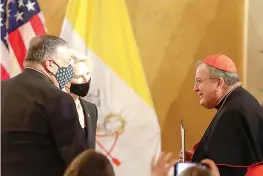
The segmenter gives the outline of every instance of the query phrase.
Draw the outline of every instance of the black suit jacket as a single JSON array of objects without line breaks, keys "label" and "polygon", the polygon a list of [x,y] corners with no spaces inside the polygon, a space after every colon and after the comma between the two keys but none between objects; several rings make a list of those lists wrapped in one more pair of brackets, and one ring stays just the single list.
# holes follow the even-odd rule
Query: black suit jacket
[{"label": "black suit jacket", "polygon": [[81,98],[80,97],[80,102],[82,106],[85,118],[85,122],[86,126],[84,130],[85,131],[85,135],[87,142],[89,150],[90,149],[95,149],[95,142],[96,134],[96,130],[98,115],[97,109],[96,105]]},{"label": "black suit jacket", "polygon": [[71,96],[54,86],[48,78],[40,72],[30,69],[25,69],[22,73],[13,78],[1,82],[1,135],[2,139],[1,143],[2,151],[1,157],[2,169],[2,175],[7,176],[62,176],[68,164],[73,160],[76,155],[85,150],[87,146],[85,138],[79,122],[75,104]]}]

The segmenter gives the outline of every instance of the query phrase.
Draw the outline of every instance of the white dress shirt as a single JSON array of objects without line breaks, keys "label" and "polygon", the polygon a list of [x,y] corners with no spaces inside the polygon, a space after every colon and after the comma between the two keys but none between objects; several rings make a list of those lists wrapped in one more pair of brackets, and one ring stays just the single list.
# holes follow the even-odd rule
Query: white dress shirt
[{"label": "white dress shirt", "polygon": [[85,118],[83,110],[83,108],[79,99],[78,97],[75,101],[76,107],[78,113],[79,121],[80,123],[82,128],[84,129],[85,127]]},{"label": "white dress shirt", "polygon": [[[78,97],[75,101],[75,103],[79,119],[80,124],[83,129],[85,128],[85,118],[83,108],[79,99]],[[66,89],[64,88],[61,90],[67,93]]]}]

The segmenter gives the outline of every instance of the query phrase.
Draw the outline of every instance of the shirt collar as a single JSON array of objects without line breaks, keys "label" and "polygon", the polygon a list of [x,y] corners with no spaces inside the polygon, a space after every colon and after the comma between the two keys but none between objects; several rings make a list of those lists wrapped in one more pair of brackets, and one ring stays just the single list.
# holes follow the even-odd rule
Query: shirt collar
[{"label": "shirt collar", "polygon": [[77,108],[81,106],[81,104],[79,99],[78,97],[75,101],[76,106]]}]

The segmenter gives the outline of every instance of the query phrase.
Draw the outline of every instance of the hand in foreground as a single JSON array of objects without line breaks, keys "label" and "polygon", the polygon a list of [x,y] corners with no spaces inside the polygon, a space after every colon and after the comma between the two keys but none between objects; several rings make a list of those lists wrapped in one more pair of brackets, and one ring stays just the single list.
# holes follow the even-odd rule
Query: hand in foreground
[{"label": "hand in foreground", "polygon": [[155,159],[153,157],[151,164],[151,176],[167,176],[169,171],[174,165],[177,161],[176,160],[169,162],[167,161],[171,158],[172,154],[172,153],[163,154],[165,153],[163,152],[162,152],[156,162],[155,163]]},{"label": "hand in foreground", "polygon": [[207,165],[208,166],[210,171],[212,174],[212,176],[220,176],[219,170],[218,169],[216,165],[212,160],[208,159],[205,159],[201,161],[201,163]]},{"label": "hand in foreground", "polygon": [[[192,151],[185,151],[185,162],[191,162],[192,161],[193,153]],[[177,161],[182,162],[183,162],[183,154],[182,149],[179,156],[179,160]]]}]

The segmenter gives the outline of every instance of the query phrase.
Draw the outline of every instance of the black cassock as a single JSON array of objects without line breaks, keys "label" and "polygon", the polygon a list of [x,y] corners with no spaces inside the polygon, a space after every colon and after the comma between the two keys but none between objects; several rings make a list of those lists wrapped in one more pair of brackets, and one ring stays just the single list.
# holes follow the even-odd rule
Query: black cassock
[{"label": "black cassock", "polygon": [[195,162],[199,162],[203,159],[208,158],[214,161],[218,166],[221,176],[244,176],[246,173],[248,168],[254,165],[262,164],[263,158],[263,109],[259,103],[251,94],[241,87],[238,87],[223,98],[216,108],[218,111],[200,141],[195,147],[194,153],[192,161]]}]

